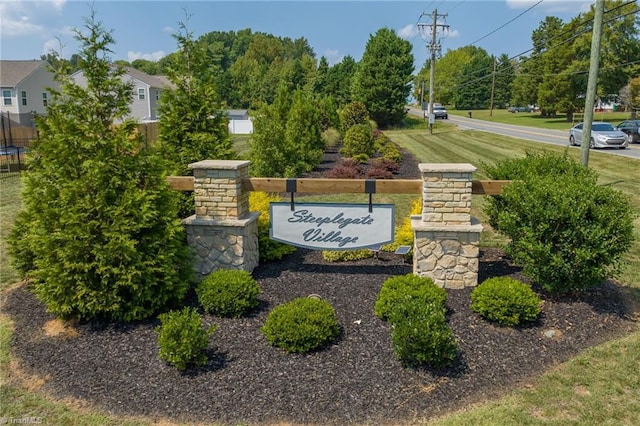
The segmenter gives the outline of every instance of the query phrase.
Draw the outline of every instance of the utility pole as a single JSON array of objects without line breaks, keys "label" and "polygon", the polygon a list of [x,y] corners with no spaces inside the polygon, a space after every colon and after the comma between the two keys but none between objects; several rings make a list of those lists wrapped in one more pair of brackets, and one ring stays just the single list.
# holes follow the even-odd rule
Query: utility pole
[{"label": "utility pole", "polygon": [[438,28],[442,28],[442,30],[449,27],[448,25],[438,24],[438,17],[447,18],[448,14],[438,14],[436,8],[431,15],[423,13],[420,17],[429,16],[433,19],[431,24],[418,23],[417,25],[420,32],[424,34],[425,29],[430,27],[431,33],[431,38],[428,44],[428,48],[431,54],[430,65],[429,104],[428,110],[429,116],[429,122],[430,134],[432,131],[433,123],[434,119],[432,115],[433,111],[434,95],[435,65],[436,55],[441,52],[441,45],[437,40]]},{"label": "utility pole", "polygon": [[588,81],[584,112],[583,131],[581,146],[581,164],[588,165],[594,104],[596,95],[600,56],[601,39],[604,8],[604,0],[596,0],[593,27],[591,49],[589,74]]},{"label": "utility pole", "polygon": [[495,83],[496,79],[496,59],[494,55],[493,74],[491,92],[490,108],[490,112],[489,116],[492,117],[492,113],[493,109],[494,101]]}]

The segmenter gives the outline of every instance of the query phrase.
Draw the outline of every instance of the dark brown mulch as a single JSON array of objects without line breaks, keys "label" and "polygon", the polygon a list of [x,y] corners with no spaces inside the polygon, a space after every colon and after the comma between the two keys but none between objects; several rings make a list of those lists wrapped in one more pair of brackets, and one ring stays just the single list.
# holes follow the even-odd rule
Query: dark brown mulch
[{"label": "dark brown mulch", "polygon": [[[53,319],[24,285],[7,293],[1,310],[13,318],[15,325],[11,349],[27,372],[46,378],[42,391],[57,399],[79,398],[100,409],[116,415],[160,417],[173,420],[249,424],[290,423],[313,424],[409,424],[417,418],[428,418],[495,396],[522,385],[559,362],[565,361],[588,347],[631,331],[635,326],[621,290],[610,282],[579,295],[552,298],[540,291],[544,301],[541,319],[524,327],[506,328],[491,324],[469,310],[471,289],[448,290],[448,319],[461,349],[452,367],[441,370],[403,368],[394,355],[390,340],[390,325],[374,316],[373,305],[385,278],[411,272],[411,267],[398,255],[381,252],[380,257],[340,264],[325,263],[320,252],[299,249],[295,254],[277,262],[263,263],[253,272],[263,291],[259,310],[245,319],[225,319],[204,315],[205,323],[220,326],[211,338],[208,365],[181,373],[158,359],[156,320],[133,324],[86,323],[77,325],[77,338],[49,337],[42,331],[46,322]],[[269,311],[280,303],[317,293],[335,308],[343,331],[339,340],[326,349],[306,355],[291,355],[269,345],[260,331]],[[481,249],[480,281],[493,276],[509,276],[524,280],[519,268],[512,265],[500,250]]]}]

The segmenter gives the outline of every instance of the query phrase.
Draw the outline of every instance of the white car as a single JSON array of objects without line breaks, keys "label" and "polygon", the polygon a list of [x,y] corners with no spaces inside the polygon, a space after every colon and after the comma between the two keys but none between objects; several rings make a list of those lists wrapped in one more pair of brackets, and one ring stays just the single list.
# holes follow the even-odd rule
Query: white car
[{"label": "white car", "polygon": [[[590,141],[590,148],[602,148],[613,147],[623,149],[628,148],[628,139],[625,133],[615,128],[612,124],[604,122],[593,122],[592,125]],[[570,129],[569,136],[569,144],[572,146],[581,145],[583,134],[584,123],[579,123]]]}]

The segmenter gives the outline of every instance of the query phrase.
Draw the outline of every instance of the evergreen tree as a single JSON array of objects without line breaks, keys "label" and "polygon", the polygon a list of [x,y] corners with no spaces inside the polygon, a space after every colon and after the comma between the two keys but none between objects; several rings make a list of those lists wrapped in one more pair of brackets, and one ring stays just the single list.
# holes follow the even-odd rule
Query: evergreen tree
[{"label": "evergreen tree", "polygon": [[265,105],[258,111],[254,124],[254,132],[250,144],[251,148],[250,157],[252,161],[251,172],[254,176],[283,177],[295,177],[314,168],[321,160],[324,147],[320,129],[321,120],[315,106],[315,101],[305,91],[298,89],[291,94],[284,83],[280,88],[273,105]]},{"label": "evergreen tree", "polygon": [[456,109],[485,109],[489,107],[491,94],[493,59],[485,50],[480,48],[475,53],[472,57],[469,63],[463,66],[461,77],[461,82],[457,89],[455,100]]},{"label": "evergreen tree", "polygon": [[184,231],[176,215],[176,200],[165,179],[162,162],[151,150],[144,149],[134,121],[127,118],[134,88],[122,79],[123,71],[113,66],[108,59],[109,45],[114,43],[111,33],[104,30],[93,12],[84,25],[86,35],[76,29],[76,37],[81,47],[78,64],[87,81],[86,87],[80,86],[61,69],[55,75],[61,89],[53,91],[46,115],[39,118],[40,138],[34,143],[30,168],[25,174],[23,199],[24,205],[10,237],[11,252],[20,271],[34,280],[34,292],[50,311],[63,317],[89,319],[98,317],[126,321],[143,319],[181,299],[186,292],[191,274],[190,254],[184,243]]},{"label": "evergreen tree", "polygon": [[[160,113],[159,130],[160,150],[168,165],[170,174],[184,176],[193,174],[189,167],[189,163],[210,159],[231,159],[235,157],[228,129],[228,120],[222,111],[214,80],[216,75],[209,66],[204,45],[193,40],[191,33],[187,31],[185,24],[181,24],[180,28],[185,32],[175,34],[179,49],[168,70],[168,77],[173,86],[162,91],[159,109]],[[190,216],[194,211],[193,193],[180,193],[180,217]]]},{"label": "evergreen tree", "polygon": [[372,119],[381,127],[391,126],[400,124],[406,115],[405,107],[411,88],[414,58],[411,52],[411,44],[397,36],[394,31],[388,28],[382,28],[374,35],[368,41],[361,61],[355,73],[352,90],[354,99],[360,101],[366,105]]}]

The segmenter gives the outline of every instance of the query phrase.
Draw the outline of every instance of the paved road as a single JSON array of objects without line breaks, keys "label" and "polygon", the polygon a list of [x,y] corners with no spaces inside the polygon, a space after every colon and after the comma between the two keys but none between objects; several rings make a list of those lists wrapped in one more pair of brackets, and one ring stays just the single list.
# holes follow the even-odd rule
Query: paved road
[{"label": "paved road", "polygon": [[[563,146],[568,146],[568,132],[505,124],[466,118],[468,117],[449,115],[449,122],[456,124],[459,128],[464,129],[479,130],[507,136],[529,140],[537,142],[552,144]],[[632,144],[626,149],[609,148],[605,149],[598,149],[598,152],[602,152],[617,155],[640,159],[640,144]],[[422,116],[422,111],[418,109],[410,109],[409,113],[413,115]],[[581,149],[578,147],[570,147],[570,149]]]}]

